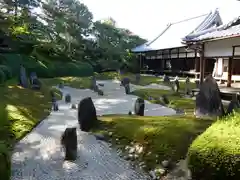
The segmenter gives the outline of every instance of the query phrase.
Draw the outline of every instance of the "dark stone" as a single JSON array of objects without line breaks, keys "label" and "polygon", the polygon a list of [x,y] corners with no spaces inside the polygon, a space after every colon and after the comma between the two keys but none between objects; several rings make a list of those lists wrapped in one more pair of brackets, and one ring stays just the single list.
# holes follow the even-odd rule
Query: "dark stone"
[{"label": "dark stone", "polygon": [[59,109],[58,104],[55,100],[55,102],[53,102],[53,109],[54,111],[58,111]]},{"label": "dark stone", "polygon": [[234,94],[236,95],[233,95],[232,99],[228,106],[227,111],[227,115],[230,114],[235,110],[240,108],[240,104],[238,98],[238,94]]},{"label": "dark stone", "polygon": [[125,88],[125,92],[126,94],[130,94],[130,86],[131,85],[127,84],[123,87]]},{"label": "dark stone", "polygon": [[164,74],[163,77],[163,82],[166,83],[170,83],[170,78]]},{"label": "dark stone", "polygon": [[136,84],[138,84],[140,82],[141,76],[140,74],[136,74]]},{"label": "dark stone", "polygon": [[97,87],[96,81],[96,77],[94,76],[92,76],[91,81],[91,86],[90,84],[91,87],[90,88],[96,92],[96,85]]},{"label": "dark stone", "polygon": [[103,96],[104,94],[102,90],[100,89],[98,89],[97,93],[98,91],[98,95]]},{"label": "dark stone", "polygon": [[179,93],[180,85],[178,78],[176,77],[174,81],[172,83],[172,87],[173,91],[177,93],[178,91]]},{"label": "dark stone", "polygon": [[80,127],[81,130],[84,131],[88,132],[90,129],[94,128],[97,124],[97,119],[96,110],[92,100],[91,97],[88,97],[81,100],[78,106],[78,120]]},{"label": "dark stone", "polygon": [[19,80],[20,82],[19,83],[22,87],[27,88],[28,86],[28,82],[27,78],[26,71],[25,67],[22,65],[20,65],[20,69]]},{"label": "dark stone", "polygon": [[188,76],[185,81],[185,93],[186,95],[190,95],[191,93],[190,84],[190,80]]},{"label": "dark stone", "polygon": [[100,134],[94,134],[94,135],[96,139],[96,140],[107,141],[107,139],[104,135]]},{"label": "dark stone", "polygon": [[76,104],[72,104],[71,108],[73,109],[77,109],[77,108]]},{"label": "dark stone", "polygon": [[72,128],[66,128],[63,134],[62,135],[61,139],[61,143],[65,150],[65,160],[72,161],[76,160],[77,156],[77,136],[76,127]]},{"label": "dark stone", "polygon": [[64,88],[64,85],[61,81],[59,84],[59,88],[62,89]]},{"label": "dark stone", "polygon": [[130,111],[129,110],[128,115],[132,115],[132,112]]},{"label": "dark stone", "polygon": [[130,79],[126,77],[122,79],[121,84],[124,86],[130,83]]},{"label": "dark stone", "polygon": [[102,83],[97,84],[102,87],[104,87],[104,84]]},{"label": "dark stone", "polygon": [[196,116],[202,116],[206,115],[213,116],[220,116],[224,115],[224,110],[220,95],[220,91],[216,81],[211,75],[210,75],[206,77],[205,81],[201,84],[199,93],[197,94],[196,99],[196,110],[195,112]]},{"label": "dark stone", "polygon": [[93,86],[93,90],[94,92],[98,92],[99,91],[99,87],[96,85],[97,86]]},{"label": "dark stone", "polygon": [[41,88],[41,83],[39,79],[37,78],[37,74],[34,72],[33,71],[30,75],[30,87],[35,90],[40,90]]},{"label": "dark stone", "polygon": [[168,103],[169,105],[169,101],[166,95],[162,95],[160,98],[160,99],[163,103],[167,105]]},{"label": "dark stone", "polygon": [[66,94],[65,99],[65,103],[70,103],[71,102],[71,98],[70,94]]},{"label": "dark stone", "polygon": [[135,103],[134,110],[136,115],[140,116],[144,116],[144,114],[145,104],[144,99],[140,98],[138,98]]}]

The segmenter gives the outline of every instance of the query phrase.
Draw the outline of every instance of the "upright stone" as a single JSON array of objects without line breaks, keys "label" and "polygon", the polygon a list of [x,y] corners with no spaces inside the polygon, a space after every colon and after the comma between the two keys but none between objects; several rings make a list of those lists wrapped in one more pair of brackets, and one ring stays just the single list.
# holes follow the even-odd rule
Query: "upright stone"
[{"label": "upright stone", "polygon": [[180,84],[177,76],[176,76],[172,84],[172,87],[173,91],[177,93],[178,91],[179,93],[180,85]]},{"label": "upright stone", "polygon": [[169,82],[170,84],[170,78],[164,74],[163,77],[163,82],[168,84]]},{"label": "upright stone", "polygon": [[216,81],[210,74],[209,76],[207,76],[205,80],[200,87],[200,90],[196,97],[196,106],[195,115],[199,117],[200,116],[206,116],[204,115],[213,116],[220,116],[224,115],[224,110],[220,95],[220,91]]},{"label": "upright stone", "polygon": [[233,112],[235,110],[240,108],[240,105],[238,97],[239,97],[239,96],[238,92],[236,95],[235,93],[232,97],[232,99],[228,106],[227,110],[227,114],[229,114]]},{"label": "upright stone", "polygon": [[71,98],[70,94],[66,94],[65,99],[65,103],[70,103],[71,102]]},{"label": "upright stone", "polygon": [[144,114],[145,104],[144,99],[140,98],[138,98],[135,103],[134,109],[134,113],[139,116],[144,116]]},{"label": "upright stone", "polygon": [[39,90],[41,89],[41,83],[37,76],[38,75],[34,72],[33,71],[30,75],[30,84],[32,89]]},{"label": "upright stone", "polygon": [[91,87],[90,88],[96,92],[97,91],[97,87],[96,78],[95,76],[92,76],[91,81]]},{"label": "upright stone", "polygon": [[84,131],[88,132],[91,129],[97,124],[97,119],[96,110],[92,100],[91,97],[88,97],[81,100],[78,106],[78,120],[80,127],[81,130]]},{"label": "upright stone", "polygon": [[141,76],[138,72],[136,75],[136,84],[139,84],[141,77]]},{"label": "upright stone", "polygon": [[190,80],[188,76],[185,81],[185,93],[186,95],[190,95],[191,91],[190,86]]},{"label": "upright stone", "polygon": [[125,88],[125,92],[126,94],[130,94],[130,84],[127,84],[123,87]]},{"label": "upright stone", "polygon": [[76,160],[77,156],[77,136],[76,127],[72,128],[66,128],[63,134],[62,135],[61,139],[61,143],[65,150],[65,160],[69,161],[73,161]]},{"label": "upright stone", "polygon": [[25,88],[29,87],[28,86],[28,84],[27,80],[28,82],[25,68],[22,64],[20,67],[20,75],[19,73],[20,79],[20,85]]},{"label": "upright stone", "polygon": [[58,111],[59,110],[58,103],[57,102],[53,102],[53,111]]},{"label": "upright stone", "polygon": [[58,86],[59,86],[60,89],[63,89],[64,87],[64,85],[61,81]]}]

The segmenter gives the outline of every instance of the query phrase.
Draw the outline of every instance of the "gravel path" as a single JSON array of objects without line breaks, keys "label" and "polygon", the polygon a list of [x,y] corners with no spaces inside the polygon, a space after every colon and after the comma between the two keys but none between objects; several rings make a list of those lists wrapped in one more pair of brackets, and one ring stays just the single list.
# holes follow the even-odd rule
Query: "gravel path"
[{"label": "gravel path", "polygon": [[[118,156],[116,150],[110,148],[108,144],[104,142],[96,140],[94,136],[78,130],[78,159],[73,163],[63,161],[64,156],[60,144],[60,137],[65,128],[70,126],[78,126],[76,117],[77,111],[70,109],[70,104],[66,104],[61,100],[59,103],[59,112],[52,112],[48,118],[43,121],[29,134],[16,145],[12,157],[12,180],[85,180],[146,180],[150,178],[145,173],[138,169],[133,169],[129,162],[124,160]],[[137,97],[130,95],[125,95],[123,88],[119,86],[119,82],[109,81],[100,81],[105,84],[102,88],[105,94],[104,96],[99,96],[89,90],[82,90],[65,87],[62,94],[70,93],[72,97],[72,102],[78,103],[83,97],[92,96],[98,115],[107,114],[127,114],[129,110],[133,109],[133,104]],[[146,115],[160,116],[161,115],[172,115],[176,113],[174,110],[155,104],[151,104],[146,101]],[[131,84],[131,89],[140,88]]]}]

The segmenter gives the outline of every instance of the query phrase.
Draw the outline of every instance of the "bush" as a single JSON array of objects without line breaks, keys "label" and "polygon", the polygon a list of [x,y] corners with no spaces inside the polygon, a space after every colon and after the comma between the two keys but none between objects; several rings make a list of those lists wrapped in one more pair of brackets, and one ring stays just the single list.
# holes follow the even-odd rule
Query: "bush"
[{"label": "bush", "polygon": [[4,72],[6,80],[10,79],[11,77],[12,79],[12,72],[10,68],[4,65],[0,65],[0,69]]},{"label": "bush", "polygon": [[0,84],[4,83],[6,79],[5,73],[0,69]]},{"label": "bush", "polygon": [[233,113],[233,114],[223,119],[216,122],[194,141],[190,147],[188,153],[188,161],[189,167],[192,172],[193,179],[198,180],[207,180],[236,179],[240,179],[240,137],[240,113]]},{"label": "bush", "polygon": [[5,180],[11,179],[10,178],[11,168],[11,164],[10,159],[9,150],[5,143],[2,141],[0,141],[0,163],[1,161],[0,166],[0,177]]}]

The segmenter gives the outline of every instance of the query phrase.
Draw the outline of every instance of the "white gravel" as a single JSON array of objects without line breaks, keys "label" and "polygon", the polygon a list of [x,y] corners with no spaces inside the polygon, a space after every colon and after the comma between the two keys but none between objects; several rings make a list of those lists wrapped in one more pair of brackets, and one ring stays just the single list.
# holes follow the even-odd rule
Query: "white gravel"
[{"label": "white gravel", "polygon": [[[62,99],[59,103],[59,112],[52,112],[48,118],[44,120],[30,133],[16,145],[12,157],[12,168],[11,179],[14,180],[83,180],[145,180],[149,178],[145,173],[138,169],[133,169],[129,163],[118,156],[116,151],[111,149],[105,142],[97,141],[94,136],[87,133],[82,132],[78,129],[78,158],[74,163],[64,162],[63,160],[64,156],[60,144],[60,137],[65,128],[71,126],[77,126],[77,111],[70,108],[71,104],[65,104]],[[72,102],[78,103],[82,98],[90,96],[93,99],[98,115],[109,114],[127,114],[129,110],[133,110],[133,105],[137,97],[132,95],[125,95],[124,88],[120,86],[118,81],[97,81],[104,84],[104,87],[101,87],[106,95],[100,96],[90,90],[81,90],[68,87],[64,87],[63,94],[70,93],[72,98]],[[145,112],[146,116],[152,116],[173,115],[177,113],[172,109],[155,104],[151,104],[146,101],[146,108]],[[131,85],[131,89],[142,88],[142,87]],[[151,85],[159,88],[160,86]],[[163,89],[168,87],[161,86]]]}]

